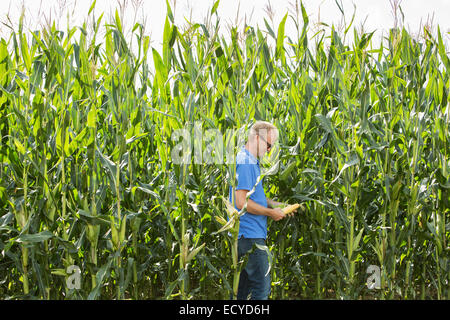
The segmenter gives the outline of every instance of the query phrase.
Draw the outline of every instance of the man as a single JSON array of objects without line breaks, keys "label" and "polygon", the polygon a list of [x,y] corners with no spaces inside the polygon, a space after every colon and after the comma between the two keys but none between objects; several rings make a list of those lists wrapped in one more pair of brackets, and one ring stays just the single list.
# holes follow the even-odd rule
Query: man
[{"label": "man", "polygon": [[[287,217],[278,206],[284,204],[265,197],[262,178],[256,186],[257,179],[261,173],[259,161],[272,147],[278,137],[278,129],[269,122],[257,121],[250,129],[247,142],[238,153],[236,170],[237,184],[235,190],[235,206],[240,211],[247,201],[246,213],[240,217],[240,225],[238,238],[238,255],[239,259],[252,249],[255,243],[264,245],[267,237],[267,218],[271,217],[275,222]],[[268,272],[269,264],[267,252],[256,248],[249,256],[246,266],[241,272],[238,289],[237,300],[246,299],[251,293],[251,299],[262,300],[267,299],[270,293],[271,280]],[[253,189],[256,184],[255,192],[246,200],[247,193]],[[229,199],[232,204],[232,188],[230,185]]]}]

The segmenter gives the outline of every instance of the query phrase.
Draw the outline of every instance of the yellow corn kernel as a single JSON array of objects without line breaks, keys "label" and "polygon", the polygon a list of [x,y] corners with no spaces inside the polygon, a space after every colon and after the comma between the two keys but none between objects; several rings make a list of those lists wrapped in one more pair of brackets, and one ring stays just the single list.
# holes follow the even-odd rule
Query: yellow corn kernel
[{"label": "yellow corn kernel", "polygon": [[292,212],[301,206],[299,205],[301,204],[295,203],[297,204],[290,205],[282,209],[282,211],[286,214],[288,214]]}]

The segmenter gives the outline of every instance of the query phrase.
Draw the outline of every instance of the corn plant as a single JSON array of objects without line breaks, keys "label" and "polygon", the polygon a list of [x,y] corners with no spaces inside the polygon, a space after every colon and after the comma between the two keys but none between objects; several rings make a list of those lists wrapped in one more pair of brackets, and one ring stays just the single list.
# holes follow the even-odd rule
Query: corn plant
[{"label": "corn plant", "polygon": [[[38,30],[26,30],[23,14],[17,27],[6,24],[8,36],[0,41],[0,297],[7,299],[227,299],[237,292],[239,273],[246,260],[237,260],[238,215],[221,199],[228,198],[228,186],[235,187],[235,157],[240,142],[232,136],[245,130],[255,120],[268,120],[279,128],[279,171],[263,177],[266,195],[279,201],[304,205],[294,217],[279,223],[269,221],[268,248],[271,257],[272,299],[450,299],[449,234],[449,188],[450,60],[443,33],[438,27],[435,35],[426,28],[419,38],[397,24],[378,44],[374,39],[374,32],[360,32],[350,24],[341,30],[324,24],[312,35],[308,14],[301,2],[275,26],[266,22],[264,28],[247,25],[225,28],[217,13],[218,0],[207,13],[205,21],[177,25],[168,2],[161,51],[152,47],[143,23],[136,23],[128,34],[118,10],[108,19],[103,14],[95,18],[92,4],[85,23],[60,30],[53,21]],[[198,134],[212,129],[230,159],[219,163],[198,162],[196,150],[209,150],[208,136],[198,139]],[[178,153],[181,139],[187,137],[192,151],[189,160],[178,164],[173,155]],[[380,287],[373,290],[366,285],[369,265],[380,268]],[[69,286],[75,265],[80,270],[79,287]],[[286,35],[286,23],[295,23],[296,35]]]}]

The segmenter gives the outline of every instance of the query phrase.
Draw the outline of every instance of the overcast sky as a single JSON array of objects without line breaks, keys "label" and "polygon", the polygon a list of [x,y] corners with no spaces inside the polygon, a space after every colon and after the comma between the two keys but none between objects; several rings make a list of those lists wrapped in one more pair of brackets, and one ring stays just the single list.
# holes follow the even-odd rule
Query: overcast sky
[{"label": "overcast sky", "polygon": [[[26,14],[26,22],[31,30],[44,20],[43,16],[66,19],[67,12],[72,12],[71,25],[75,23],[79,25],[83,22],[89,10],[92,0],[0,0],[2,4],[0,11],[0,21],[4,21],[7,13],[13,22],[17,22],[20,14],[21,3],[25,4]],[[235,26],[237,21],[242,27],[245,20],[248,25],[257,26],[265,29],[263,17],[270,22],[267,10],[269,3],[274,13],[273,20],[275,31],[284,15],[289,11],[293,12],[295,0],[221,0],[218,10],[224,31],[228,22]],[[404,24],[410,32],[416,35],[427,22],[432,24],[436,31],[438,23],[446,43],[450,43],[450,0],[401,0],[400,4],[404,15]],[[120,3],[127,2],[124,14],[126,18],[124,22],[129,28],[135,17],[134,5],[138,2],[143,2],[137,13],[137,20],[142,22],[142,17],[146,17],[146,31],[151,34],[152,46],[158,49],[162,41],[163,27],[166,14],[166,0],[97,0],[95,11],[97,17],[104,11],[108,17],[112,8],[118,7]],[[356,10],[355,20],[353,26],[359,29],[363,25],[366,32],[377,30],[378,37],[394,25],[394,17],[391,4],[396,0],[338,0],[343,6],[347,23],[349,23],[354,10]],[[339,26],[342,20],[342,16],[335,0],[302,0],[310,19],[311,29],[318,21]],[[177,25],[182,25],[185,17],[192,17],[192,22],[203,22],[204,18],[213,4],[215,0],[177,0],[174,7],[174,0],[168,0],[172,5]],[[293,22],[289,18],[286,27],[286,35],[295,35]],[[5,27],[0,24],[0,35],[5,36]],[[239,9],[239,20],[235,19]],[[63,22],[61,27],[66,28]],[[397,16],[401,18],[401,13]]]}]

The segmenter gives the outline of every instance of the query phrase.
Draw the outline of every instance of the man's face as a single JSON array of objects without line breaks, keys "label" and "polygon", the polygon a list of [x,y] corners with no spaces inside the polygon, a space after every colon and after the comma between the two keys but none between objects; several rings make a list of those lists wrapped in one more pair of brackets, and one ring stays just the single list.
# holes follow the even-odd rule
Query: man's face
[{"label": "man's face", "polygon": [[274,144],[276,141],[276,135],[274,131],[272,130],[263,130],[256,136],[258,151],[258,157],[261,158],[268,152],[272,149]]}]

